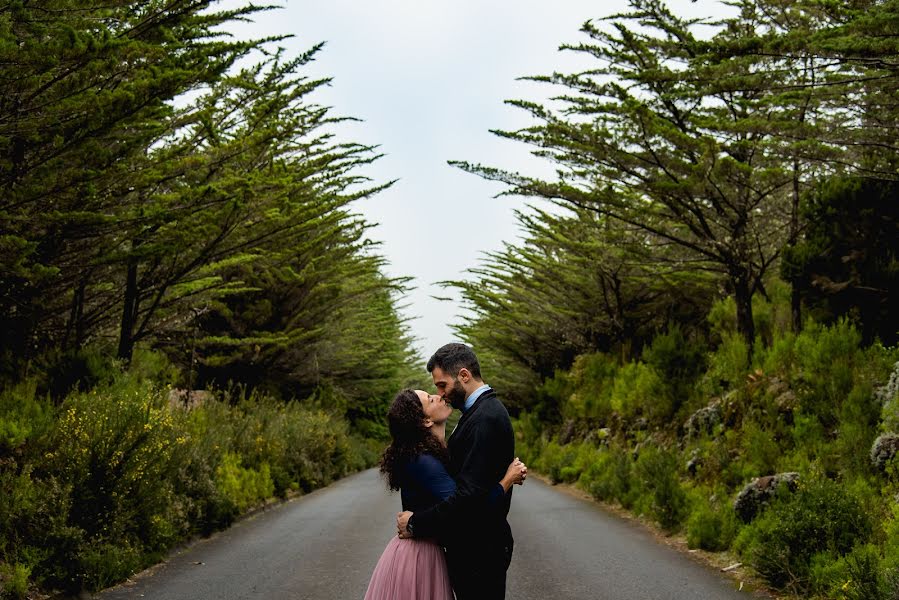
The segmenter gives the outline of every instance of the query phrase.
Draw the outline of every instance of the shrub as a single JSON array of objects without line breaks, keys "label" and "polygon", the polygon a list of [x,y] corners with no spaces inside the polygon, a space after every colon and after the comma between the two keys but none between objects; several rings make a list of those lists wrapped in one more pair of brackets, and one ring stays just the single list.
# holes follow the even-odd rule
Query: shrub
[{"label": "shrub", "polygon": [[727,502],[722,503],[715,498],[711,500],[707,494],[696,494],[693,499],[691,511],[686,525],[687,533],[687,543],[690,548],[698,548],[711,551],[719,551],[728,549],[736,536],[740,524],[733,509]]},{"label": "shrub", "polygon": [[546,473],[554,484],[565,482],[567,477],[568,482],[576,480],[577,476],[572,468],[577,454],[577,452],[573,444],[563,445],[551,441],[546,446],[543,453],[535,467]]},{"label": "shrub", "polygon": [[563,390],[571,389],[572,391],[562,407],[563,416],[576,419],[583,418],[604,422],[611,416],[610,391],[612,382],[619,368],[617,359],[609,355],[601,353],[578,355],[572,366],[567,381],[561,380],[558,385]]},{"label": "shrub", "polygon": [[26,442],[39,438],[45,434],[52,428],[55,412],[52,405],[48,399],[37,397],[37,382],[33,380],[27,380],[0,392],[0,454],[9,455],[15,449],[22,447]]},{"label": "shrub", "polygon": [[635,463],[634,470],[642,488],[646,493],[645,498],[648,502],[647,510],[665,531],[674,531],[682,524],[688,513],[687,495],[678,479],[678,460],[675,454],[665,449],[648,446],[642,449]]},{"label": "shrub", "polygon": [[638,417],[645,417],[657,423],[664,421],[673,415],[673,403],[660,378],[654,369],[646,364],[637,362],[624,365],[615,376],[612,390],[611,403],[612,409],[626,420],[632,420]]},{"label": "shrub", "polygon": [[687,339],[679,325],[673,324],[666,332],[655,337],[650,345],[644,349],[642,357],[645,363],[658,373],[664,383],[663,390],[667,397],[671,412],[676,413],[692,394],[693,385],[706,366],[706,349],[704,344],[697,340]]},{"label": "shrub", "polygon": [[709,368],[705,376],[705,385],[707,393],[716,394],[727,388],[737,386],[744,381],[749,370],[750,363],[749,348],[744,339],[738,333],[728,333],[723,336],[722,342],[709,358]]},{"label": "shrub", "polygon": [[782,451],[771,432],[752,421],[744,422],[741,436],[742,446],[740,452],[741,457],[743,479],[749,479],[753,477],[773,474]]},{"label": "shrub", "polygon": [[228,452],[224,456],[216,471],[216,486],[225,498],[234,508],[235,514],[239,514],[274,495],[274,483],[272,482],[269,464],[263,464],[258,471],[251,468],[244,468],[239,454]]},{"label": "shrub", "polygon": [[71,486],[72,494],[71,523],[83,529],[88,535],[131,536],[145,540],[152,521],[164,514],[171,501],[172,490],[168,483],[177,468],[176,451],[188,441],[177,430],[163,394],[155,389],[126,394],[115,387],[69,397],[63,405],[60,418],[52,435],[56,448],[48,457],[53,468],[64,484]]},{"label": "shrub", "polygon": [[542,425],[538,417],[535,413],[530,413],[522,412],[516,420],[513,420],[513,429],[515,432],[515,451],[521,460],[530,466],[536,466],[539,457],[543,450],[545,443],[542,431]]},{"label": "shrub", "polygon": [[598,450],[596,459],[585,470],[579,482],[580,486],[594,497],[600,500],[608,502],[616,501],[626,508],[632,508],[636,495],[632,480],[632,462],[627,453],[616,448]]},{"label": "shrub", "polygon": [[119,539],[114,542],[95,542],[88,545],[84,548],[78,557],[78,574],[82,577],[81,584],[85,589],[92,591],[98,591],[124,580],[134,573],[139,571],[146,563],[141,550]]},{"label": "shrub", "polygon": [[858,500],[839,484],[829,480],[820,480],[802,485],[794,494],[780,497],[750,525],[744,528],[739,545],[751,563],[768,582],[777,588],[787,588],[800,594],[808,591],[811,560],[815,554],[825,552],[837,557],[848,554],[856,543],[867,541],[872,531],[871,521]]},{"label": "shrub", "polygon": [[871,544],[863,544],[858,546],[844,559],[847,566],[848,581],[839,589],[847,600],[890,600],[899,594],[899,590],[889,588],[888,573],[881,568],[881,560],[879,548]]},{"label": "shrub", "polygon": [[0,588],[0,597],[11,600],[21,600],[27,597],[31,569],[26,565],[16,563],[14,564],[0,564],[0,583],[2,583],[2,588]]}]

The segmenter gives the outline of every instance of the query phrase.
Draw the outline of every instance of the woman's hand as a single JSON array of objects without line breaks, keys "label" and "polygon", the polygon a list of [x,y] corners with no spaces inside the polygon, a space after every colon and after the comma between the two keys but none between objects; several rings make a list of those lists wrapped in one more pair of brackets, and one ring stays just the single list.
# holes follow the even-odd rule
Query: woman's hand
[{"label": "woman's hand", "polygon": [[521,485],[525,480],[527,476],[527,466],[516,457],[514,461],[510,465],[507,470],[506,474],[500,482],[503,488],[507,492],[510,490],[512,485],[516,484]]}]

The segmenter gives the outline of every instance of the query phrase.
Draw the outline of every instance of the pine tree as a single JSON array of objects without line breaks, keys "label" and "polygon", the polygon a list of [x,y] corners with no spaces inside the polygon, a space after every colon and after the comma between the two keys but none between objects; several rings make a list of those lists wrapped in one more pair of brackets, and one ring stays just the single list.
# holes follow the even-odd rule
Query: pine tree
[{"label": "pine tree", "polygon": [[[686,252],[684,267],[719,273],[736,299],[739,330],[750,345],[755,339],[751,296],[764,289],[763,280],[777,259],[788,234],[788,214],[791,171],[758,123],[767,120],[768,106],[752,61],[721,61],[704,52],[709,46],[693,33],[704,22],[680,19],[658,1],[634,0],[631,13],[613,16],[600,24],[587,22],[582,29],[591,41],[564,48],[595,57],[596,67],[584,73],[535,77],[530,79],[563,86],[568,92],[557,99],[558,107],[517,100],[510,103],[528,111],[538,123],[530,128],[497,134],[535,146],[535,154],[557,165],[558,179],[549,181],[478,165],[457,163],[461,168],[510,185],[506,193],[546,198],[563,206],[590,210],[643,232],[660,243],[674,245]],[[722,36],[743,35],[737,19],[724,26]],[[753,77],[753,86],[733,85],[742,77]]]}]

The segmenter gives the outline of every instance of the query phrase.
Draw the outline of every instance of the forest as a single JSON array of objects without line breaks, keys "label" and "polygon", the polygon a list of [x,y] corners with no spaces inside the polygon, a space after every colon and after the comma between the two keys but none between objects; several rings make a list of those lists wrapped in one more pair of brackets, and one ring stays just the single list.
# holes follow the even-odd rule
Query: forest
[{"label": "forest", "polygon": [[[494,134],[525,147],[551,168],[552,178],[461,160],[450,163],[522,200],[517,216],[522,236],[444,286],[468,310],[455,332],[477,351],[485,376],[513,414],[519,455],[533,470],[640,517],[697,549],[734,556],[779,593],[812,598],[899,599],[899,35],[899,0],[732,0],[729,18],[690,20],[658,0],[631,0],[625,13],[587,21],[562,49],[588,57],[591,69],[528,76],[552,91],[552,100],[509,99],[531,125]],[[355,207],[392,186],[365,176],[380,149],[344,140],[336,132],[348,118],[313,100],[327,80],[305,74],[322,45],[290,56],[277,36],[241,41],[227,32],[271,7],[250,4],[225,10],[210,0],[13,1],[0,3],[0,554],[2,596],[23,599],[36,590],[99,591],[162,559],[180,543],[222,528],[263,503],[310,491],[376,463],[387,436],[384,415],[396,389],[428,385],[401,302],[413,281],[385,276],[385,259]]]}]

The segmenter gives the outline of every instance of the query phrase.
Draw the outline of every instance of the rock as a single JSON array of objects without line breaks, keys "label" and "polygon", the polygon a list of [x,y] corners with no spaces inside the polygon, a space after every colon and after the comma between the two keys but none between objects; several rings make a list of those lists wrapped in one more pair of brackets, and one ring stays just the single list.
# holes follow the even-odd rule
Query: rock
[{"label": "rock", "polygon": [[874,390],[874,398],[882,405],[882,421],[885,428],[895,431],[899,430],[899,361],[894,366],[893,370],[886,384]]},{"label": "rock", "polygon": [[899,394],[899,361],[894,366],[888,381],[885,385],[879,387],[874,390],[874,396],[882,406],[896,399]]},{"label": "rock", "polygon": [[611,429],[606,427],[605,428],[601,428],[591,431],[588,435],[587,440],[598,446],[607,446],[611,437]]},{"label": "rock", "polygon": [[575,421],[572,419],[567,420],[562,429],[559,436],[559,443],[563,445],[570,443],[574,437],[575,433]]},{"label": "rock", "polygon": [[899,452],[899,434],[893,433],[885,433],[878,437],[872,445],[870,452],[870,458],[873,465],[879,470],[883,471],[887,465]]},{"label": "rock", "polygon": [[691,476],[695,476],[698,470],[702,466],[703,462],[700,454],[699,449],[694,449],[691,453],[688,461],[686,464],[686,469],[687,473]]},{"label": "rock", "polygon": [[772,376],[769,379],[767,390],[767,395],[771,397],[778,397],[785,393],[790,391],[790,387],[788,383],[777,377]]},{"label": "rock", "polygon": [[699,458],[691,458],[686,465],[686,470],[690,476],[695,476],[699,468],[702,464],[702,460]]},{"label": "rock", "polygon": [[169,407],[190,409],[195,408],[214,398],[213,393],[206,390],[193,390],[188,393],[188,389],[174,388],[169,391],[168,398]]},{"label": "rock", "polygon": [[687,438],[694,438],[713,433],[714,428],[722,422],[722,412],[719,404],[715,403],[700,409],[691,415],[686,422],[684,427],[685,433]]},{"label": "rock", "polygon": [[786,486],[791,492],[795,491],[800,474],[793,472],[790,472],[763,477],[755,478],[740,491],[734,502],[734,509],[743,522],[749,522],[758,514],[759,510],[773,498],[782,486]]}]

